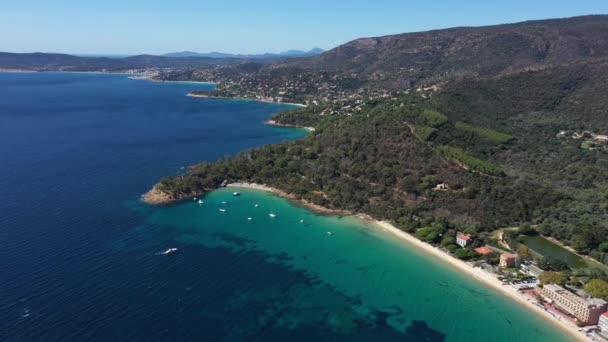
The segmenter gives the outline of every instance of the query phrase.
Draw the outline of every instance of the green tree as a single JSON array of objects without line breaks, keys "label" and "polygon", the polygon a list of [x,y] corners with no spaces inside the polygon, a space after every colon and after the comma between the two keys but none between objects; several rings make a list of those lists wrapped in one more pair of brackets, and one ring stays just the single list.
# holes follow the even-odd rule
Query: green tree
[{"label": "green tree", "polygon": [[450,236],[445,236],[442,240],[441,242],[441,246],[446,247],[454,243],[455,239],[455,238]]},{"label": "green tree", "polygon": [[519,234],[523,235],[532,236],[538,235],[538,233],[529,223],[525,223],[519,227],[518,230]]},{"label": "green tree", "polygon": [[458,259],[464,260],[468,260],[475,256],[475,252],[469,249],[463,248],[459,248],[461,249],[456,250],[455,255]]},{"label": "green tree", "polygon": [[516,250],[518,255],[522,258],[525,259],[529,259],[531,258],[531,254],[530,249],[526,246],[522,244],[519,244]]},{"label": "green tree", "polygon": [[551,257],[547,257],[540,259],[538,262],[540,268],[547,270],[560,271],[564,271],[569,270],[569,266],[563,260]]},{"label": "green tree", "polygon": [[600,279],[593,279],[586,284],[584,288],[586,292],[590,294],[594,297],[601,298],[607,300],[608,300],[608,282],[605,281]]},{"label": "green tree", "polygon": [[545,271],[547,272],[544,272],[539,275],[539,279],[543,285],[546,284],[556,284],[561,286],[565,285],[565,284],[568,279],[566,275],[560,272],[549,271]]}]

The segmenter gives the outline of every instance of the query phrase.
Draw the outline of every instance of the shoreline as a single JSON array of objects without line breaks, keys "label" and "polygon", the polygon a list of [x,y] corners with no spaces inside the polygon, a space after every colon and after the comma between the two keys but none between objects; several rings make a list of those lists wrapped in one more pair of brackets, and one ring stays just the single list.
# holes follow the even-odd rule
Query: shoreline
[{"label": "shoreline", "polygon": [[0,73],[32,73],[39,72],[34,70],[21,69],[0,69]]},{"label": "shoreline", "polygon": [[257,190],[262,191],[269,192],[279,197],[284,198],[289,200],[295,204],[315,212],[316,213],[324,215],[337,215],[348,216],[355,215],[351,212],[346,210],[334,209],[330,209],[304,200],[298,199],[293,195],[282,190],[275,188],[262,184],[253,183],[247,182],[236,182],[227,184],[226,187],[235,188],[239,188],[253,190]]},{"label": "shoreline", "polygon": [[[200,98],[221,99],[227,99],[247,101],[254,101],[266,103],[291,105],[304,108],[308,106],[303,104],[286,102],[279,102],[268,100],[251,98],[239,97],[214,96],[203,94],[199,94],[189,93],[185,96],[196,98]],[[169,82],[183,82],[181,81],[166,81]]]},{"label": "shoreline", "polygon": [[[369,222],[375,225],[380,229],[388,233],[423,252],[434,257],[444,263],[459,269],[476,280],[497,291],[542,318],[548,323],[568,334],[577,341],[589,341],[582,333],[578,331],[578,327],[565,321],[556,319],[554,316],[533,304],[533,299],[528,297],[524,294],[520,293],[514,288],[509,285],[504,285],[494,276],[479,268],[474,267],[464,261],[455,258],[443,251],[431,245],[421,241],[409,234],[399,229],[387,221],[380,221],[370,218]],[[358,216],[362,219],[366,219],[366,217]]]},{"label": "shoreline", "polygon": [[154,82],[165,83],[175,83],[192,84],[211,85],[215,85],[219,84],[215,82],[203,81],[181,81],[161,80],[156,79],[152,78],[156,75],[149,75],[151,76],[147,76],[135,78],[132,79],[141,80],[146,80]]},{"label": "shoreline", "polygon": [[97,74],[120,75],[131,75],[135,76],[140,75],[145,75],[142,73],[117,72],[90,71],[81,71],[59,70],[39,70],[17,69],[12,70],[8,69],[0,69],[0,73],[60,73],[83,74]]},{"label": "shoreline", "polygon": [[323,215],[337,215],[352,216],[372,224],[376,228],[388,233],[393,237],[398,239],[409,246],[411,246],[443,263],[458,269],[477,281],[494,290],[542,318],[549,324],[557,328],[577,341],[588,341],[585,335],[578,331],[578,327],[563,320],[559,320],[549,313],[533,304],[534,300],[524,294],[520,293],[514,288],[509,285],[504,285],[494,276],[479,268],[474,267],[464,261],[457,259],[443,251],[431,245],[421,241],[396,227],[387,221],[377,220],[366,214],[356,214],[350,211],[329,209],[309,202],[297,199],[294,195],[285,192],[285,191],[261,184],[243,182],[241,183],[230,183],[226,187],[250,189],[269,192],[275,195],[289,200],[295,204]]},{"label": "shoreline", "polygon": [[280,127],[291,128],[305,129],[311,132],[315,131],[315,127],[301,126],[288,124],[284,124],[278,123],[274,120],[269,120],[264,123],[270,126]]}]

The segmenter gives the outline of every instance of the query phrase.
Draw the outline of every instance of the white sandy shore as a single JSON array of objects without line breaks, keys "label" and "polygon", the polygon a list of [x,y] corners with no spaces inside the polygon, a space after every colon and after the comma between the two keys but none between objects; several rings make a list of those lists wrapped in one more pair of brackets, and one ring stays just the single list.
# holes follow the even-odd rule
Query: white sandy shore
[{"label": "white sandy shore", "polygon": [[[534,304],[534,300],[526,295],[519,293],[516,289],[509,285],[504,285],[493,275],[479,268],[477,268],[461,260],[455,258],[443,251],[417,239],[413,236],[399,229],[388,222],[375,220],[365,214],[354,215],[366,221],[371,221],[374,225],[406,243],[428,254],[436,257],[440,260],[456,268],[499,292],[544,318],[550,323],[571,337],[573,341],[590,341],[583,333],[578,331],[578,327],[572,323],[565,320],[559,319]],[[284,197],[302,204],[308,208],[326,214],[336,213],[345,214],[349,212],[343,211],[336,211],[325,208],[306,202],[295,200],[293,195],[288,194],[281,190],[260,184],[252,183],[233,183],[227,185],[230,187],[236,187],[267,191],[279,196]]]},{"label": "white sandy shore", "polygon": [[569,335],[575,340],[580,341],[588,341],[585,335],[578,331],[578,327],[571,323],[565,320],[559,319],[534,304],[534,300],[525,294],[519,293],[516,289],[509,285],[505,285],[493,275],[480,268],[477,268],[461,260],[455,258],[443,251],[431,245],[421,241],[409,234],[397,228],[388,222],[384,221],[374,221],[374,223],[384,230],[427,253],[437,257],[444,262],[459,269],[461,271],[466,273],[475,279],[497,290],[503,294],[543,317],[549,322]]},{"label": "white sandy shore", "polygon": [[336,215],[352,215],[352,213],[344,210],[339,210],[326,208],[306,201],[296,199],[295,196],[279,189],[275,188],[262,184],[253,183],[245,182],[228,183],[227,187],[243,188],[263,191],[270,192],[276,195],[290,200],[306,208],[321,214]]},{"label": "white sandy shore", "polygon": [[269,120],[265,122],[267,125],[279,127],[296,128],[300,128],[305,129],[312,132],[316,130],[315,129],[314,127],[301,126],[286,124],[277,123],[277,122],[273,120]]}]

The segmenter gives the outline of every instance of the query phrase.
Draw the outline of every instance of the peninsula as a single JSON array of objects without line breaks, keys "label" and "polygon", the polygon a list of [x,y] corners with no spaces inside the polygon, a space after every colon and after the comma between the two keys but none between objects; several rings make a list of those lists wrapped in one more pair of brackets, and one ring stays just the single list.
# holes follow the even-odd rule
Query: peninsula
[{"label": "peninsula", "polygon": [[[600,95],[608,83],[608,16],[590,16],[475,28],[459,28],[355,40],[317,56],[266,64],[247,63],[192,70],[161,71],[156,78],[164,80],[205,80],[219,83],[212,96],[302,103],[308,106],[275,114],[270,120],[275,124],[315,129],[301,140],[260,147],[213,163],[203,161],[184,174],[162,179],[143,197],[149,203],[166,204],[206,193],[221,186],[234,183],[265,184],[264,188],[311,206],[372,217],[394,233],[411,241],[415,238],[433,246],[432,253],[459,259],[476,266],[473,272],[493,286],[505,290],[532,309],[563,325],[578,339],[585,335],[572,326],[586,327],[598,324],[600,310],[606,311],[608,268],[608,155],[599,138],[608,135],[608,98]],[[525,244],[526,236],[552,237],[588,260],[583,267],[574,267],[555,256],[532,250]]]}]

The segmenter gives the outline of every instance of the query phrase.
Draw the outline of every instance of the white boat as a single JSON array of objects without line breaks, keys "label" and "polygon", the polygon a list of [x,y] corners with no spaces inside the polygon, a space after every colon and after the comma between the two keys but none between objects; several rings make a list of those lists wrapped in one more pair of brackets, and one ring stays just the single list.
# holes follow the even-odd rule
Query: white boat
[{"label": "white boat", "polygon": [[276,214],[272,213],[271,213],[268,215],[272,218],[276,218],[278,216]]},{"label": "white boat", "polygon": [[258,208],[259,206],[259,204],[255,204],[255,208]]},{"label": "white boat", "polygon": [[170,248],[162,252],[161,253],[161,254],[166,255],[171,254],[177,251],[179,249],[177,248]]},{"label": "white boat", "polygon": [[222,212],[226,212],[226,209],[220,208],[219,211]]},{"label": "white boat", "polygon": [[240,196],[240,193],[238,192],[233,192],[233,196]]},{"label": "white boat", "polygon": [[246,218],[250,221],[254,218],[251,217]]},{"label": "white boat", "polygon": [[301,218],[300,223],[304,223],[304,220],[302,219]]},{"label": "white boat", "polygon": [[329,231],[328,230],[327,235],[333,235],[333,233]]},{"label": "white boat", "polygon": [[223,206],[224,205],[227,205],[229,203],[225,201],[222,201]]},{"label": "white boat", "polygon": [[198,204],[203,204],[204,202],[202,200],[198,200]]}]

